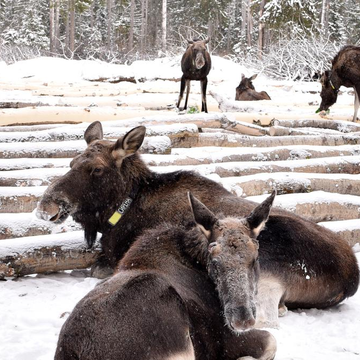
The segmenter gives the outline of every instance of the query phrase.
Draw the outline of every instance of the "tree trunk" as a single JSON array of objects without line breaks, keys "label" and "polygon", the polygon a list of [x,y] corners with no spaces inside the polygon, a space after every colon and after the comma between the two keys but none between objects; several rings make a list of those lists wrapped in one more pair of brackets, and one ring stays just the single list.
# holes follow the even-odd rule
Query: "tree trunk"
[{"label": "tree trunk", "polygon": [[134,36],[134,22],[135,4],[135,0],[131,0],[130,15],[130,27],[129,34],[128,49],[129,53],[133,48],[134,44],[133,34]]},{"label": "tree trunk", "polygon": [[162,50],[165,54],[166,52],[166,48],[167,30],[167,0],[162,0]]},{"label": "tree trunk", "polygon": [[264,50],[265,36],[265,24],[262,20],[262,18],[264,11],[266,0],[261,0],[260,6],[259,17],[259,25],[258,44],[258,56],[260,60],[262,59],[262,55]]},{"label": "tree trunk", "polygon": [[112,16],[112,0],[107,0],[107,49],[109,52],[112,51],[113,46],[112,45]]},{"label": "tree trunk", "polygon": [[55,45],[54,23],[55,21],[55,4],[53,0],[50,0],[50,4],[49,29],[50,47],[50,53],[51,55],[54,53]]},{"label": "tree trunk", "polygon": [[328,34],[329,11],[330,9],[330,0],[322,0],[321,22],[321,29],[323,33],[324,36],[327,36]]},{"label": "tree trunk", "polygon": [[60,40],[60,27],[59,23],[60,15],[60,0],[55,0],[55,25],[54,23],[55,48],[56,54],[59,50]]},{"label": "tree trunk", "polygon": [[69,42],[69,48],[71,53],[71,57],[73,57],[75,48],[75,0],[71,0],[70,5],[70,23]]}]

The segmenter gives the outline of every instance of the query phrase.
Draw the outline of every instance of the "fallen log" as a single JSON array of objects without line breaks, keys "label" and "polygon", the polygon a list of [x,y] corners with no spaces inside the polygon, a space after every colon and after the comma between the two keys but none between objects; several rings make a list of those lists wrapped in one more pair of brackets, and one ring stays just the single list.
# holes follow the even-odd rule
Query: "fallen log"
[{"label": "fallen log", "polygon": [[[270,136],[252,137],[244,135],[234,134],[230,135],[221,133],[199,133],[199,136],[196,142],[192,139],[192,143],[189,145],[198,147],[207,146],[232,147],[273,147],[280,146],[303,145],[318,145],[333,146],[354,144],[360,144],[360,137],[351,135],[329,135],[307,136],[280,136],[274,137]],[[188,147],[185,143],[183,147]]]},{"label": "fallen log", "polygon": [[221,184],[233,193],[243,197],[260,195],[266,193],[271,193],[273,189],[277,190],[278,195],[294,193],[308,193],[314,191],[324,191],[330,193],[353,195],[360,195],[360,174],[353,175],[345,174],[288,173],[279,172],[270,174],[267,173],[238,177],[221,178]]},{"label": "fallen log", "polygon": [[349,220],[339,221],[321,222],[319,225],[323,226],[336,233],[340,236],[350,244],[350,246],[354,246],[360,243],[360,223],[358,219],[353,219]]},{"label": "fallen log", "polygon": [[[21,147],[18,143],[0,143],[0,157],[8,159],[9,158],[73,158],[85,150],[86,144],[84,140],[73,140],[75,141],[47,142],[21,143]],[[166,136],[154,136],[152,137],[145,137],[141,150],[144,153],[166,154],[170,152],[172,144],[170,138]]]},{"label": "fallen log", "polygon": [[[299,194],[292,194],[280,195],[276,197],[274,206],[290,211],[298,215],[318,223],[318,222],[333,221],[356,219],[360,219],[360,214],[359,210],[360,204],[360,198],[359,196],[330,193],[319,191]],[[247,199],[260,203],[265,199],[267,195],[265,195],[247,197]]]},{"label": "fallen log", "polygon": [[100,248],[98,244],[94,249],[88,250],[83,237],[83,230],[69,233],[26,237],[18,239],[2,240],[0,250],[0,278],[16,277],[21,276],[38,273],[44,273],[75,269],[82,269],[87,268],[93,264],[100,253]]},{"label": "fallen log", "polygon": [[[221,177],[242,176],[263,173],[290,172],[313,173],[341,173],[356,174],[360,173],[360,155],[350,156],[327,158],[317,159],[299,160],[244,162],[240,162],[236,161],[232,162],[177,166],[174,165],[153,167],[152,170],[159,172],[166,172],[184,170],[196,171],[203,175],[216,174]],[[15,171],[0,172],[0,186],[41,186],[48,185],[55,180],[67,172],[68,168],[43,168],[36,171],[19,170]]]},{"label": "fallen log", "polygon": [[0,213],[29,213],[33,211],[36,207],[37,203],[44,192],[47,186],[35,186],[27,188],[21,187],[5,187],[1,188],[1,200]]},{"label": "fallen log", "polygon": [[341,132],[335,130],[311,128],[300,128],[302,129],[288,127],[276,126],[271,126],[269,131],[269,135],[272,136],[287,136],[292,135],[290,136],[307,135],[314,136],[326,134],[341,135]]},{"label": "fallen log", "polygon": [[279,126],[284,127],[295,128],[300,127],[298,128],[304,127],[330,129],[338,131],[345,133],[360,131],[360,124],[353,123],[353,122],[337,120],[310,119],[308,120],[296,119],[292,120],[278,119],[273,119],[270,124],[272,126]]}]

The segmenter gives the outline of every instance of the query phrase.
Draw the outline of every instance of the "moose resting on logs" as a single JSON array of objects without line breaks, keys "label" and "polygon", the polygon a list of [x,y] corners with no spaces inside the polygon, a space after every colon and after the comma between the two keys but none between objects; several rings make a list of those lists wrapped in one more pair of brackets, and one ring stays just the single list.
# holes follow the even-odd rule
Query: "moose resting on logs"
[{"label": "moose resting on logs", "polygon": [[184,109],[186,111],[190,89],[190,80],[196,80],[200,81],[202,98],[202,111],[208,112],[206,99],[207,79],[207,75],[209,74],[211,67],[211,58],[209,53],[206,48],[209,38],[202,40],[188,40],[189,44],[181,60],[181,67],[183,74],[181,80],[180,92],[177,104],[177,108],[180,108],[180,103],[183,97],[184,91],[186,86],[186,95]]},{"label": "moose resting on logs", "polygon": [[257,74],[255,74],[249,78],[246,78],[244,74],[242,74],[242,78],[240,83],[236,89],[236,95],[235,100],[240,101],[246,101],[267,100],[271,100],[270,96],[264,91],[258,92],[255,89],[252,82],[257,76]]},{"label": "moose resting on logs", "polygon": [[360,47],[354,46],[344,46],[339,52],[332,61],[332,67],[330,71],[325,71],[320,80],[322,87],[320,95],[322,99],[319,109],[315,112],[326,111],[337,101],[338,92],[341,86],[350,87],[354,87],[355,96],[353,122],[357,121],[357,114],[359,106],[360,86]]},{"label": "moose resting on logs", "polygon": [[[98,231],[102,234],[101,241],[103,254],[94,268],[94,276],[106,276],[106,265],[113,269],[137,237],[146,230],[164,222],[177,225],[184,224],[191,220],[185,195],[189,191],[208,207],[214,213],[226,216],[245,217],[256,207],[255,203],[234,195],[215,182],[193,172],[181,171],[161,174],[153,172],[145,165],[137,152],[143,141],[145,134],[145,127],[141,126],[134,128],[115,142],[104,140],[101,122],[93,122],[85,132],[85,139],[88,145],[86,150],[72,160],[70,171],[50,185],[39,202],[37,210],[38,217],[55,222],[62,222],[69,214],[84,227],[87,244],[92,247]],[[327,229],[284,210],[273,208],[265,229],[258,237],[259,245],[260,276],[258,286],[257,323],[276,327],[279,303],[283,313],[285,306],[291,308],[324,308],[335,305],[356,293],[359,282],[359,270],[356,258],[350,246],[338,235]]]},{"label": "moose resting on logs", "polygon": [[[267,220],[275,193],[255,209],[246,219],[231,218],[219,219],[200,202],[190,194],[189,198],[195,222],[183,227],[164,224],[147,231],[135,241],[118,265],[116,275],[98,286],[80,301],[64,324],[59,337],[55,360],[96,360],[100,359],[115,360],[129,360],[150,359],[154,360],[197,359],[217,360],[222,359],[253,359],[270,360],[274,358],[276,350],[276,341],[269,332],[260,330],[242,331],[254,325],[256,284],[259,270],[258,257],[258,244],[255,239]],[[224,326],[223,310],[227,326]]]}]

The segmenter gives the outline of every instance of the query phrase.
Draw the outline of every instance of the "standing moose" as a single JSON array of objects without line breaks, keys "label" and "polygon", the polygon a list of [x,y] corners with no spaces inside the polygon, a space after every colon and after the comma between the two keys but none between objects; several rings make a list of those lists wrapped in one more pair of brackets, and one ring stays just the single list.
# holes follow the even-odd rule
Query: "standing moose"
[{"label": "standing moose", "polygon": [[[189,191],[215,214],[238,217],[248,216],[257,206],[254,202],[235,196],[219,184],[196,173],[187,171],[178,171],[167,173],[158,173],[151,171],[141,159],[138,151],[143,141],[146,129],[142,126],[134,128],[121,137],[116,142],[103,139],[103,130],[100,122],[93,122],[85,132],[85,139],[88,145],[87,149],[72,160],[70,171],[52,183],[45,192],[38,205],[37,214],[42,219],[57,222],[63,221],[70,215],[83,226],[88,246],[92,247],[98,231],[102,234],[101,241],[103,254],[95,268],[95,275],[105,275],[106,263],[113,269],[137,237],[146,230],[165,222],[177,225],[186,224],[190,217],[185,194]],[[349,244],[337,234],[310,221],[283,210],[272,208],[266,227],[258,236],[259,246],[260,279],[258,283],[259,295],[257,319],[266,325],[273,325],[277,323],[278,305],[294,308],[298,307],[307,308],[313,307],[324,308],[335,305],[356,293],[359,283],[359,270],[356,258]]]},{"label": "standing moose", "polygon": [[236,89],[236,95],[235,100],[240,101],[246,101],[267,100],[271,100],[270,96],[264,91],[258,92],[255,89],[252,82],[257,76],[257,74],[255,74],[249,78],[246,78],[244,74],[242,74],[242,78],[240,83]]},{"label": "standing moose", "polygon": [[338,93],[341,86],[350,87],[354,87],[355,96],[353,122],[355,122],[357,118],[357,114],[359,106],[360,86],[360,47],[356,46],[350,46],[350,45],[342,48],[332,61],[332,67],[330,71],[329,70],[325,71],[320,80],[322,85],[322,89],[320,95],[322,99],[318,112],[329,109],[337,100]]},{"label": "standing moose", "polygon": [[195,80],[200,81],[202,98],[202,107],[201,111],[205,111],[207,113],[206,93],[207,85],[207,75],[209,74],[211,67],[211,58],[209,53],[206,48],[206,44],[209,42],[209,38],[202,40],[188,40],[189,45],[184,54],[181,61],[181,66],[183,74],[181,81],[180,93],[177,104],[178,109],[182,100],[185,88],[186,86],[186,96],[184,110],[187,109],[188,98],[190,90],[190,81]]}]

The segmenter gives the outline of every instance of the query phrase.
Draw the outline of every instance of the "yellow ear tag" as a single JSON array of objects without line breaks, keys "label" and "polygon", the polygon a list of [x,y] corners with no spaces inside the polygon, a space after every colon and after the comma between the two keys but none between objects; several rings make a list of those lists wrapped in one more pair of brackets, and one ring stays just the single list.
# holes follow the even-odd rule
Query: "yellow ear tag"
[{"label": "yellow ear tag", "polygon": [[117,223],[120,219],[122,215],[122,214],[117,211],[115,211],[113,215],[109,218],[108,222],[113,226],[117,224]]}]

